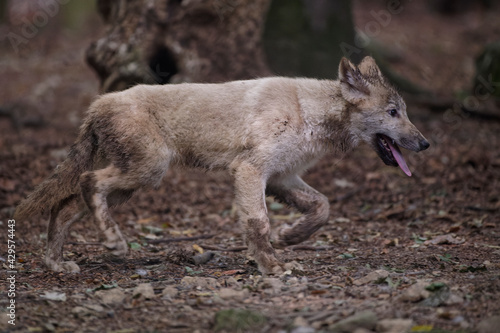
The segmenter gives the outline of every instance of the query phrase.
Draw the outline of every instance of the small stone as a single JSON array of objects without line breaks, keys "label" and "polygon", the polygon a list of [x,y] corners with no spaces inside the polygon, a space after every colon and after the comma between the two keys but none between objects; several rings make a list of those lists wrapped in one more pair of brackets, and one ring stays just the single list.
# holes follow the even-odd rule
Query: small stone
[{"label": "small stone", "polygon": [[425,281],[421,280],[418,280],[417,282],[405,290],[401,296],[400,295],[400,300],[408,302],[416,302],[420,300],[428,298],[430,296],[430,292],[426,289],[429,283]]},{"label": "small stone", "polygon": [[172,286],[168,286],[164,288],[162,292],[162,296],[173,299],[173,298],[177,297],[179,293],[178,289]]},{"label": "small stone", "polygon": [[100,298],[102,303],[106,305],[117,305],[122,304],[126,297],[125,293],[119,288],[112,288],[114,289],[103,290],[99,290],[95,292],[95,295]]},{"label": "small stone", "polygon": [[408,332],[413,326],[413,321],[410,319],[384,319],[380,321],[379,321],[376,326],[376,331],[380,333],[393,333]]},{"label": "small stone", "polygon": [[477,332],[480,333],[494,333],[498,332],[498,328],[500,327],[500,317],[498,314],[497,316],[493,316],[488,318],[483,319],[478,325],[477,328]]},{"label": "small stone", "polygon": [[383,279],[387,278],[389,276],[389,272],[385,270],[376,270],[372,272],[361,278],[354,281],[353,280],[353,284],[358,286],[377,281]]},{"label": "small stone", "polygon": [[74,315],[78,317],[82,317],[90,314],[89,308],[88,310],[87,308],[80,306],[75,306],[71,311]]},{"label": "small stone", "polygon": [[285,286],[283,282],[278,278],[274,278],[268,277],[267,278],[263,278],[261,288],[266,290],[265,291],[271,294],[280,294]]},{"label": "small stone", "polygon": [[195,255],[192,259],[195,265],[201,265],[205,264],[215,257],[215,253],[211,251],[208,251],[203,253]]},{"label": "small stone", "polygon": [[195,277],[189,276],[185,276],[181,281],[181,285],[185,287],[193,288],[200,287],[203,289],[208,289],[212,290],[218,288],[220,288],[220,284],[215,278]]},{"label": "small stone", "polygon": [[228,287],[241,287],[241,283],[237,281],[234,277],[230,276],[231,277],[226,278],[224,282],[224,285]]},{"label": "small stone", "polygon": [[64,302],[68,299],[67,298],[65,293],[56,292],[54,291],[45,291],[45,293],[39,297],[41,298],[52,301],[60,301]]},{"label": "small stone", "polygon": [[446,305],[458,305],[463,303],[464,301],[463,297],[455,293],[451,293],[448,298],[444,303]]},{"label": "small stone", "polygon": [[249,290],[248,289],[244,289],[240,291],[230,288],[222,288],[218,293],[219,297],[224,300],[230,300],[228,299],[238,300],[242,300],[246,298],[249,294]]},{"label": "small stone", "polygon": [[154,290],[151,284],[147,283],[141,283],[134,289],[133,293],[133,297],[136,298],[147,299],[151,299],[155,297]]},{"label": "small stone", "polygon": [[377,322],[377,318],[375,313],[371,311],[364,311],[353,315],[338,322],[330,327],[329,329],[335,332],[350,333],[354,331],[358,328],[363,328],[371,330],[375,327]]},{"label": "small stone", "polygon": [[103,312],[105,311],[104,307],[100,306],[102,305],[96,304],[86,304],[85,307],[96,312]]}]

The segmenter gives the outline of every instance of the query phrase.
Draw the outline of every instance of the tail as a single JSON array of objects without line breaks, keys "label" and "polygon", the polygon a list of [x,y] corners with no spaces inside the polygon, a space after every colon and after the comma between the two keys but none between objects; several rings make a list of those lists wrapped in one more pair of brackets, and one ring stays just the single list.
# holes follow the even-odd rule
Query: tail
[{"label": "tail", "polygon": [[91,128],[91,124],[87,122],[83,124],[80,134],[76,142],[72,146],[68,155],[67,159],[57,166],[52,175],[36,187],[32,193],[18,205],[14,214],[14,219],[22,220],[51,209],[65,199],[79,192],[78,188],[80,175],[84,172],[92,169],[94,164],[94,158],[97,148],[97,139]]}]

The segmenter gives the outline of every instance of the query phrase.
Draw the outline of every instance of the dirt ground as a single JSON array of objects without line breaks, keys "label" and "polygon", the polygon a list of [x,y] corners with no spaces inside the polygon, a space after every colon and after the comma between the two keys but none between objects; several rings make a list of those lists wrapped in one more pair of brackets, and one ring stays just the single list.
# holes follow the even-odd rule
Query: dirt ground
[{"label": "dirt ground", "polygon": [[[431,142],[431,148],[421,153],[404,152],[413,177],[407,177],[398,169],[385,166],[371,149],[363,145],[345,156],[328,156],[306,174],[305,180],[330,198],[331,221],[304,244],[277,252],[286,261],[297,260],[305,270],[277,277],[262,277],[253,262],[246,259],[240,232],[233,213],[231,179],[223,173],[208,173],[192,170],[169,170],[159,190],[142,191],[114,213],[132,249],[124,261],[109,261],[99,243],[100,235],[89,219],[73,226],[64,253],[67,260],[74,260],[82,267],[80,275],[48,272],[42,264],[46,239],[46,216],[16,222],[16,326],[7,323],[9,283],[0,283],[1,299],[0,332],[208,332],[217,331],[288,332],[391,332],[496,332],[500,308],[500,122],[460,114],[460,101],[446,112],[436,112],[408,102],[409,117]],[[29,40],[17,53],[4,40],[0,55],[0,226],[5,236],[14,207],[63,160],[86,109],[98,91],[98,80],[84,62],[84,48],[102,32],[98,17],[91,17],[81,33],[48,27]],[[395,54],[392,66],[399,73],[440,96],[461,97],[472,88],[474,60],[485,43],[500,39],[500,8],[486,10],[474,5],[469,11],[448,16],[438,15],[422,3],[411,2],[374,36],[375,41]],[[382,2],[355,1],[355,21],[360,30],[375,19],[372,12],[384,9]],[[273,228],[294,220],[296,212],[269,199],[268,205]],[[1,281],[7,281],[7,237],[2,235],[0,259],[2,263]],[[194,264],[200,251],[213,252],[213,258],[204,264]],[[489,108],[496,103],[487,99]],[[500,114],[498,107],[490,112]]]}]

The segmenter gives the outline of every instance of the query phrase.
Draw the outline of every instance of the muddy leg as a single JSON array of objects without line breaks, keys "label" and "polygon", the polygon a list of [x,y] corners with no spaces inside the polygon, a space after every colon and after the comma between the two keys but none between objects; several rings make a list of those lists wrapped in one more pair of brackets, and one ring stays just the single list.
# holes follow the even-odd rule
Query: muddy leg
[{"label": "muddy leg", "polygon": [[[86,213],[76,196],[72,196],[72,197],[65,199],[51,210],[48,231],[47,251],[45,257],[45,263],[49,269],[58,272],[68,272],[75,273],[80,272],[80,269],[74,261],[63,261],[63,246],[69,229],[73,223],[79,221]],[[66,208],[62,214],[59,213],[65,208]]]},{"label": "muddy leg", "polygon": [[297,208],[304,215],[295,222],[292,226],[286,227],[280,230],[277,237],[272,243],[276,248],[280,248],[300,243],[308,239],[317,230],[328,222],[329,214],[329,203],[326,197],[308,185],[297,175],[293,175],[283,179],[274,180],[269,183],[267,189],[267,193],[274,196],[279,200],[289,205]]},{"label": "muddy leg", "polygon": [[265,179],[258,169],[251,165],[247,164],[243,164],[238,167],[234,174],[235,180],[235,190],[236,202],[239,217],[245,226],[246,237],[246,241],[248,245],[248,253],[257,263],[260,271],[264,274],[278,274],[283,272],[283,265],[276,257],[275,251],[270,242],[270,238],[271,230],[269,220],[267,216],[267,210],[265,202]]}]

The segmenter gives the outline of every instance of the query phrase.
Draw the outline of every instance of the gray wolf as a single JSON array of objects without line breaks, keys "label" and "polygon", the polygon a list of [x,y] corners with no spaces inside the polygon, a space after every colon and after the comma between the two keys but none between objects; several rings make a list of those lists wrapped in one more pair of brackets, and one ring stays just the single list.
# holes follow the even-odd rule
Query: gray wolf
[{"label": "gray wolf", "polygon": [[[17,207],[14,218],[21,220],[45,210],[50,211],[46,265],[54,271],[79,272],[79,267],[73,262],[63,260],[62,249],[69,227],[87,212],[91,214],[106,238],[104,245],[116,256],[125,256],[128,248],[124,237],[109,211],[111,206],[124,202],[139,188],[158,186],[167,169],[176,166],[228,170],[234,180],[235,196],[239,219],[244,223],[249,255],[256,261],[263,274],[278,274],[293,266],[294,262],[286,264],[278,260],[274,249],[296,244],[305,240],[329,220],[329,203],[327,198],[304,182],[299,175],[327,152],[343,153],[364,141],[372,146],[385,164],[400,167],[406,174],[411,175],[398,146],[417,152],[429,147],[429,143],[409,120],[403,99],[382,75],[373,58],[366,56],[358,66],[343,58],[340,63],[338,80],[274,77],[214,84],[139,85],[124,91],[106,94],[93,101],[66,160]],[[295,208],[303,214],[294,224],[281,230],[272,238],[265,200],[267,194]]]}]

